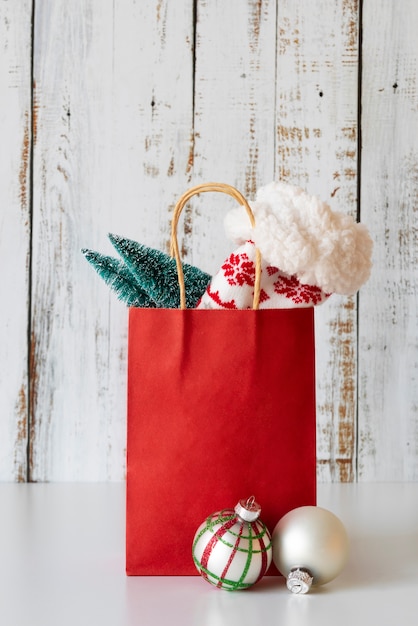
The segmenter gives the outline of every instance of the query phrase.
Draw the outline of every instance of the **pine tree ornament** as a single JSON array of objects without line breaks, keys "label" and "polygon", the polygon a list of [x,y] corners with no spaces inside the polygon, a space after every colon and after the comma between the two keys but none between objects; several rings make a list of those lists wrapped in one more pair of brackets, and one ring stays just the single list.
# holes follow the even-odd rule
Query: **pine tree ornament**
[{"label": "pine tree ornament", "polygon": [[259,517],[262,509],[253,496],[245,500],[240,500],[234,510],[226,509],[211,514],[197,529],[193,542],[192,552],[195,565],[202,577],[210,583],[218,588],[231,591],[236,590],[247,589],[259,581],[267,571],[272,561],[272,551],[271,536],[267,528]]}]

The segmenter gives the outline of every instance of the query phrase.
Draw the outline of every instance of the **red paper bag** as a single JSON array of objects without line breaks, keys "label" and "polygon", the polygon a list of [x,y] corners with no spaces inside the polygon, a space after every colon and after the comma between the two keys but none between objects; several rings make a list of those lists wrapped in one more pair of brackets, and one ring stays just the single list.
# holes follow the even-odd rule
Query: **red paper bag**
[{"label": "red paper bag", "polygon": [[316,504],[316,487],[314,313],[313,308],[270,310],[189,310],[131,308],[129,314],[127,471],[126,568],[128,575],[198,575],[191,554],[193,537],[198,526],[214,511],[235,506],[238,501],[253,495],[262,507],[261,518],[271,531],[285,513],[298,506]]}]

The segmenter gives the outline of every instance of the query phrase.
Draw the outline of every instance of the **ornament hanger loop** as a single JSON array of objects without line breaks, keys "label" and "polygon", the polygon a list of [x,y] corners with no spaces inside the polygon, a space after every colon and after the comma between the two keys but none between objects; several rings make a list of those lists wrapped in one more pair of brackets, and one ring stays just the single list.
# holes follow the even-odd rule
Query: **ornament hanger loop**
[{"label": "ornament hanger loop", "polygon": [[254,496],[250,496],[249,498],[240,500],[235,507],[235,511],[239,517],[243,520],[247,522],[252,522],[256,520],[259,516],[261,511],[261,507],[256,501]]},{"label": "ornament hanger loop", "polygon": [[246,504],[245,506],[250,510],[254,510],[258,507],[255,506],[255,497],[252,495],[247,499]]}]

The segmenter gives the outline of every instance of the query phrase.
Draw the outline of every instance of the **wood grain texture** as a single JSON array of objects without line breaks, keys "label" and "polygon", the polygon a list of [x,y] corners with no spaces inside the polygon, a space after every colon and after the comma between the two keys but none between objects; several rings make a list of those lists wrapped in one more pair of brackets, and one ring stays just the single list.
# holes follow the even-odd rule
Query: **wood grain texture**
[{"label": "wood grain texture", "polygon": [[363,22],[364,34],[363,57],[362,161],[361,210],[362,219],[369,224],[375,240],[374,268],[371,280],[361,294],[359,316],[360,331],[359,410],[359,476],[361,480],[418,480],[418,386],[417,382],[418,352],[418,311],[417,306],[418,284],[418,55],[417,37],[418,27],[418,4],[412,0],[407,0],[400,5],[393,3],[380,3],[374,0],[365,0]]},{"label": "wood grain texture", "polygon": [[[307,11],[304,0],[287,0],[278,3],[277,116],[276,128],[277,150],[276,176],[284,181],[303,187],[308,193],[317,195],[334,209],[356,215],[357,165],[357,91],[358,69],[358,6],[355,0],[321,0],[310,6],[311,10]],[[329,301],[316,309],[317,384],[317,440],[318,480],[323,481],[352,481],[356,476],[356,383],[357,367],[356,300],[332,296]]]},{"label": "wood grain texture", "polygon": [[[235,186],[250,199],[254,197],[258,187],[273,180],[274,166],[275,55],[276,51],[276,2],[272,0],[251,0],[239,4],[220,0],[199,0],[197,4],[194,94],[194,149],[192,175],[195,183],[207,181],[226,182]],[[218,270],[227,253],[235,246],[225,238],[222,223],[226,211],[235,205],[229,198],[202,197],[194,200],[184,221],[189,234],[184,241],[184,250],[188,258],[211,273]]]},{"label": "wood grain texture", "polygon": [[31,1],[12,2],[1,1],[0,6],[0,135],[1,139],[0,162],[0,265],[2,269],[2,296],[0,310],[0,342],[1,350],[0,373],[0,480],[13,481],[26,481],[27,412],[28,402],[28,350],[27,333],[29,296],[30,202],[31,105]]},{"label": "wood grain texture", "polygon": [[32,351],[31,480],[103,480],[124,478],[125,458],[127,312],[91,270],[79,251],[83,246],[105,251],[107,231],[130,236],[147,244],[165,248],[168,236],[168,207],[184,187],[188,164],[192,102],[192,13],[187,2],[153,3],[87,1],[69,2],[53,0],[35,4],[35,71],[38,118],[34,160],[34,221]]},{"label": "wood grain texture", "polygon": [[[318,477],[319,481],[418,480],[417,316],[418,96],[418,6],[414,0],[391,1],[325,0],[298,0],[149,0],[41,0],[0,1],[0,136],[0,261],[7,269],[0,319],[2,357],[0,365],[0,480],[120,480],[125,472],[127,310],[93,272],[80,253],[82,246],[114,254],[106,235],[110,231],[167,251],[171,212],[177,197],[191,185],[212,180],[234,184],[251,199],[258,187],[276,178],[298,185],[328,201],[333,209],[360,215],[375,240],[373,277],[354,298],[333,297],[316,312],[318,438]],[[180,240],[184,259],[214,273],[232,246],[223,235],[222,218],[234,200],[205,194],[189,203],[181,222]],[[34,38],[32,43],[31,14],[34,6]],[[34,81],[31,93],[32,53]]]}]

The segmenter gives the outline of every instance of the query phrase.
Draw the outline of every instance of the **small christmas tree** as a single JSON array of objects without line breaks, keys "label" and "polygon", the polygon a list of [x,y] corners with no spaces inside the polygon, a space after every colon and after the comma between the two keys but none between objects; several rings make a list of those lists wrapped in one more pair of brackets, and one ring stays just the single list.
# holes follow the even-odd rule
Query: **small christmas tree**
[{"label": "small christmas tree", "polygon": [[[156,249],[151,248],[132,240],[109,233],[109,238],[122,260],[115,259],[84,248],[83,252],[86,258],[104,280],[118,296],[123,301],[129,306],[152,308],[179,308],[180,299],[176,261],[168,255]],[[186,293],[186,308],[195,308],[211,279],[210,275],[196,267],[185,263],[183,269]]]}]

